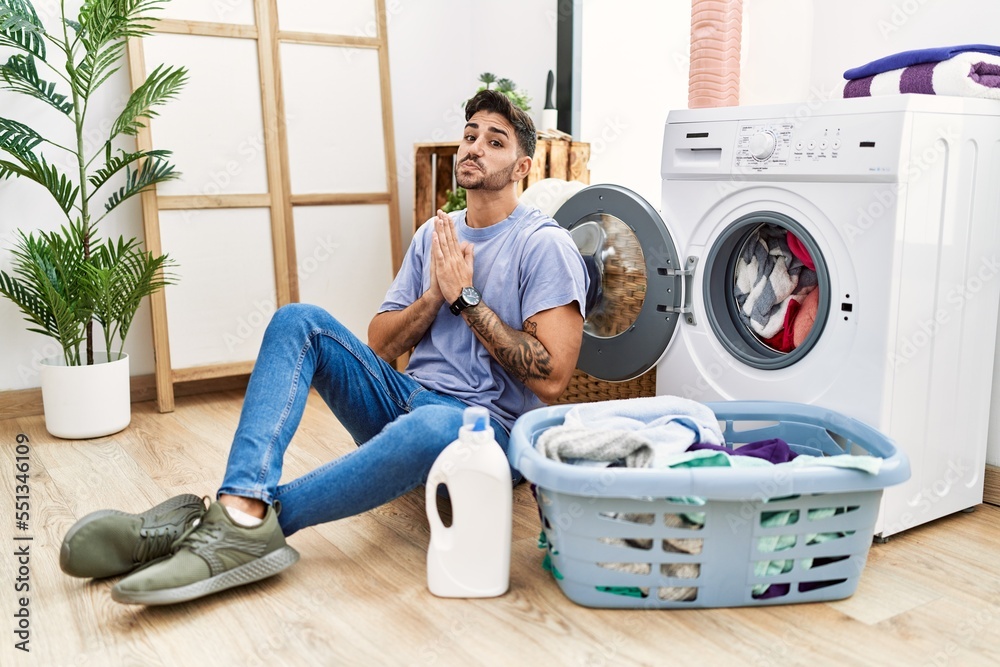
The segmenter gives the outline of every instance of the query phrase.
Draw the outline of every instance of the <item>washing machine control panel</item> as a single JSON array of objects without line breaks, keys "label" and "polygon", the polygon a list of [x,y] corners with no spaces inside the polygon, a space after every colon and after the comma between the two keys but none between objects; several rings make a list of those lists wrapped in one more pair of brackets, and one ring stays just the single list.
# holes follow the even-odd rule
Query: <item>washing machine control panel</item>
[{"label": "washing machine control panel", "polygon": [[736,167],[758,171],[787,165],[792,147],[792,123],[779,123],[755,124],[746,123],[740,125],[735,152]]},{"label": "washing machine control panel", "polygon": [[744,122],[739,125],[735,150],[735,166],[740,169],[753,172],[782,172],[792,165],[800,165],[804,163],[824,163],[830,160],[836,160],[844,155],[841,128],[797,127],[795,123],[779,121],[765,122],[758,121],[753,123]]}]

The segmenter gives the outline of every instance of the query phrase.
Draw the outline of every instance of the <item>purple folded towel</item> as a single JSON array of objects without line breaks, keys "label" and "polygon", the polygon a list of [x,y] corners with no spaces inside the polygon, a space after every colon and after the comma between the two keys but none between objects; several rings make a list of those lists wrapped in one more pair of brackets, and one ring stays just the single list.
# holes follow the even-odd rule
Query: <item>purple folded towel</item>
[{"label": "purple folded towel", "polygon": [[945,60],[918,63],[899,68],[848,80],[842,93],[845,98],[890,94],[911,93],[1000,99],[1000,56],[976,51],[962,51]]},{"label": "purple folded towel", "polygon": [[880,73],[926,63],[935,63],[950,59],[960,53],[972,51],[1000,56],[1000,46],[978,44],[943,47],[906,51],[881,58],[862,66],[847,70],[844,74],[844,78],[850,80],[859,79],[872,76]]}]

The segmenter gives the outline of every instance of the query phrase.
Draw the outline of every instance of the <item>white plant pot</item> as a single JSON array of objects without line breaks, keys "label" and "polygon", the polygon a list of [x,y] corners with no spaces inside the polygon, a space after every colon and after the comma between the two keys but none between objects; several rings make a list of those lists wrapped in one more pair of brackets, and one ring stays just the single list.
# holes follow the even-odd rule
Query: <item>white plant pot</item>
[{"label": "white plant pot", "polygon": [[41,361],[41,385],[46,429],[52,436],[68,439],[86,439],[100,437],[115,433],[125,428],[130,422],[130,382],[128,354],[114,355],[109,362],[106,353],[94,351],[94,365],[66,366],[62,356],[48,358]]}]

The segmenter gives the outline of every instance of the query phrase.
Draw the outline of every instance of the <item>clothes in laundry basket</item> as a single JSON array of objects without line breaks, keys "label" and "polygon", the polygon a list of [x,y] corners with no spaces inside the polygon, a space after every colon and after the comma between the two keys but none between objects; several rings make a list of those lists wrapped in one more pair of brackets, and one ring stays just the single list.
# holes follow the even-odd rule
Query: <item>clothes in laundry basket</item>
[{"label": "clothes in laundry basket", "polygon": [[[857,470],[874,475],[880,471],[883,460],[874,456],[844,454],[832,456],[815,456],[798,454],[792,451],[787,444],[779,439],[749,443],[734,449],[703,444],[691,446],[687,452],[675,455],[666,461],[668,467],[705,467],[709,466],[738,467],[771,466],[789,468],[812,467],[831,467]],[[790,452],[791,456],[786,459],[785,451]]]},{"label": "clothes in laundry basket", "polygon": [[805,456],[794,452],[788,444],[778,439],[749,443],[733,449],[726,447],[715,414],[705,405],[682,397],[663,395],[658,396],[585,403],[574,406],[563,415],[563,423],[549,428],[539,435],[534,447],[545,457],[568,464],[606,467],[612,465],[628,467],[659,468],[708,466],[744,467],[775,464],[796,467],[803,465],[852,468],[875,474],[879,471],[882,459],[875,457],[844,454],[835,456]]},{"label": "clothes in laundry basket", "polygon": [[535,446],[544,456],[562,462],[605,466],[620,461],[628,467],[665,467],[665,462],[670,456],[683,452],[694,443],[705,442],[721,445],[723,438],[715,415],[707,406],[682,397],[663,395],[657,396],[580,404],[570,409],[564,416],[563,424],[546,430],[538,439]]},{"label": "clothes in laundry basket", "polygon": [[688,451],[710,450],[722,452],[736,456],[748,456],[765,460],[774,464],[783,463],[792,460],[798,456],[789,446],[787,442],[779,438],[773,438],[743,445],[737,449],[733,449],[723,446],[706,443],[697,443],[690,446]]}]

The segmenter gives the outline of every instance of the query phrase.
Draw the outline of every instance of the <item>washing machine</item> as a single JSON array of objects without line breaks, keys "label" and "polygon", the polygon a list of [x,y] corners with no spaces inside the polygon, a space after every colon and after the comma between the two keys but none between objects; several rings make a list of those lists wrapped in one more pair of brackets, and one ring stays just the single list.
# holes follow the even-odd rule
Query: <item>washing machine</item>
[{"label": "washing machine", "polygon": [[656,391],[703,401],[750,399],[806,402],[827,407],[870,424],[890,436],[911,460],[912,479],[885,492],[875,534],[885,537],[982,502],[1000,282],[1000,102],[919,95],[901,95],[785,105],[672,111],[667,117],[663,142],[661,211],[620,185],[592,185],[570,196],[554,215],[571,232],[602,287],[588,313],[579,368],[597,377],[620,382],[656,368]]}]

